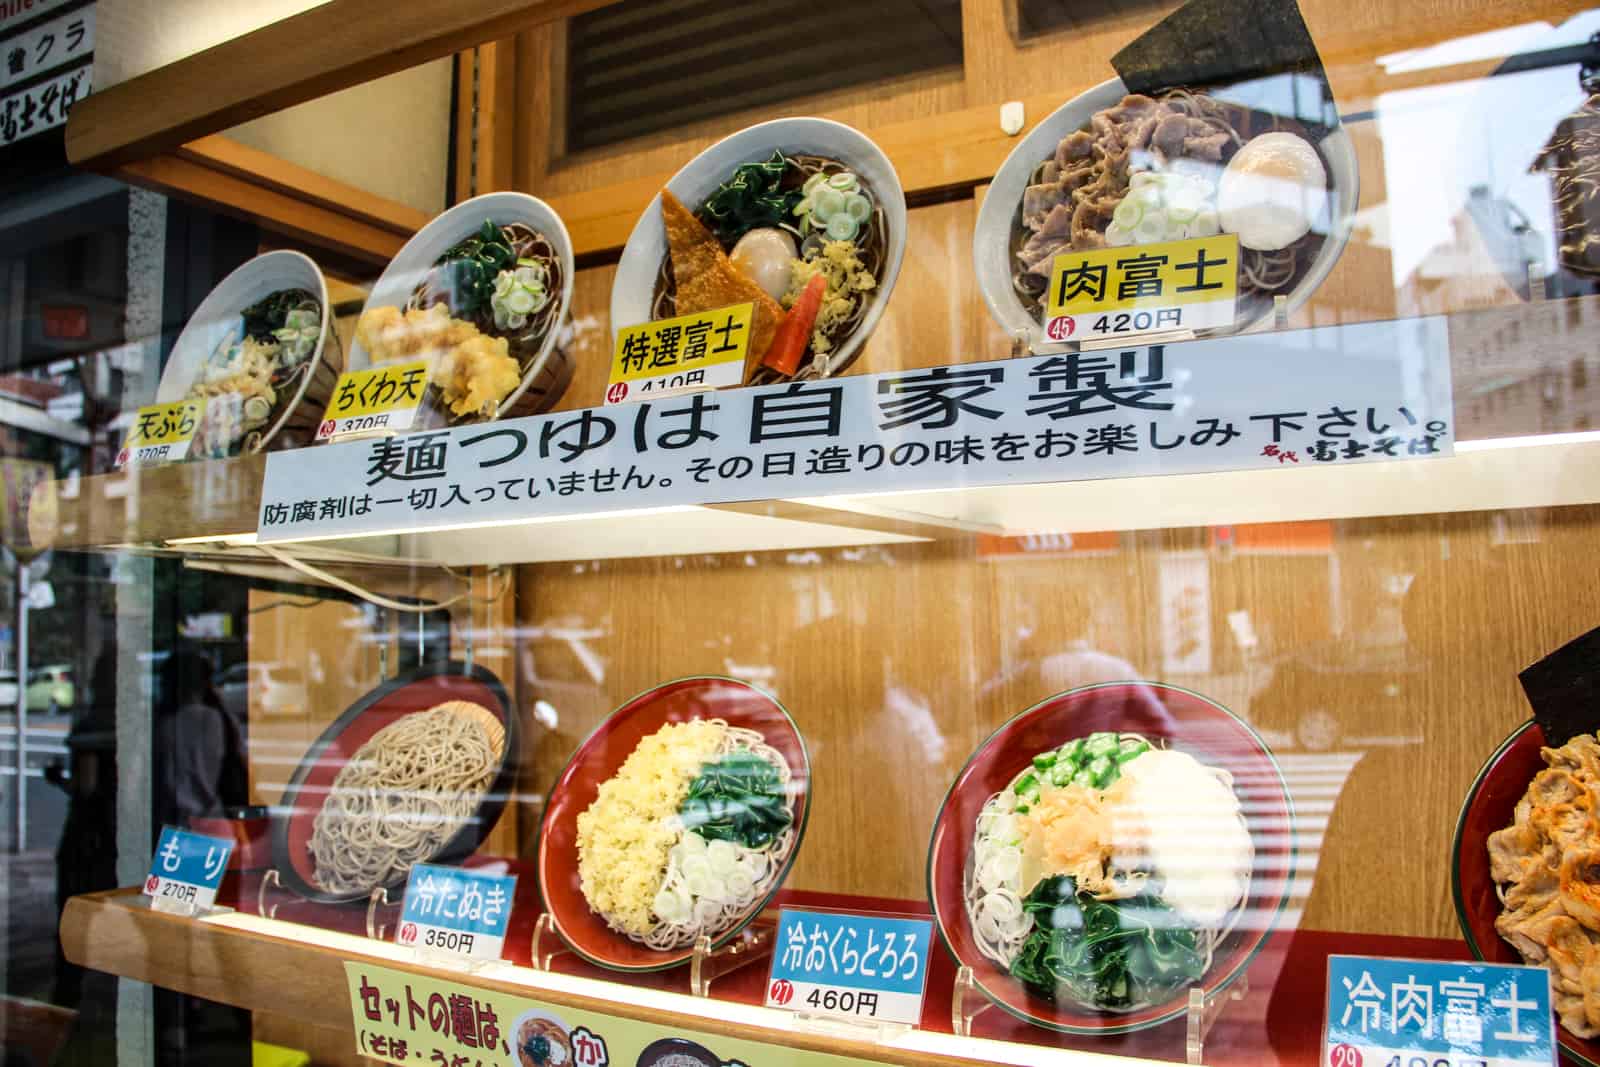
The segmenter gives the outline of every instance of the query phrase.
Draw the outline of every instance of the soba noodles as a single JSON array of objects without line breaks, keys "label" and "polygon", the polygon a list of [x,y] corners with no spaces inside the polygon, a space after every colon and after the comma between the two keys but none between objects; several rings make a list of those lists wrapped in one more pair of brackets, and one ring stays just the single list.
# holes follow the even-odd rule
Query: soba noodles
[{"label": "soba noodles", "polygon": [[376,732],[340,770],[314,823],[309,847],[315,862],[315,883],[328,893],[361,894],[399,880],[417,863],[431,859],[474,815],[500,768],[505,743],[503,727],[490,710],[469,702],[451,701],[422,712],[408,714]]},{"label": "soba noodles", "polygon": [[965,909],[980,952],[1037,994],[1104,1012],[1129,1012],[1162,1003],[1205,976],[1216,948],[1237,922],[1248,884],[1254,849],[1229,774],[1177,751],[1155,749],[1138,734],[1095,733],[1034,757],[1032,766],[986,802],[979,816],[965,880]]},{"label": "soba noodles", "polygon": [[700,935],[715,937],[725,932],[774,889],[795,843],[792,771],[785,757],[756,732],[713,719],[671,724],[644,738],[578,819],[578,858],[582,891],[591,908],[615,930],[651,948],[664,951],[691,946]]},{"label": "soba noodles", "polygon": [[[825,294],[798,367],[789,374],[757,363],[747,378],[747,384],[822,378],[841,369],[832,364],[839,348],[860,327],[877,296],[876,287],[887,265],[889,237],[887,215],[874,190],[839,161],[815,155],[777,153],[768,162],[746,165],[697,211],[697,217],[710,227],[738,270],[759,282],[775,280],[770,293],[786,311],[794,311],[809,278],[821,272],[827,279]],[[652,290],[651,320],[660,320],[680,314],[672,255],[664,255]],[[753,180],[744,173],[765,170],[775,174],[764,195],[782,209],[751,209],[750,204],[761,199],[744,186]],[[715,213],[709,206],[714,201],[732,201],[739,211]],[[833,216],[850,217],[833,230],[826,225]],[[818,204],[819,196],[838,200]],[[727,191],[738,186],[737,198]]]}]

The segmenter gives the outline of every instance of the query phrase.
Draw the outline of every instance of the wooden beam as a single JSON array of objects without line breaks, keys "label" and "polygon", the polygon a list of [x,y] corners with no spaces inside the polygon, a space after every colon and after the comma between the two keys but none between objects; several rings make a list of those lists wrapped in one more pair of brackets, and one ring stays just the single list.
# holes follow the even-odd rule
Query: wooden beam
[{"label": "wooden beam", "polygon": [[382,223],[361,212],[352,212],[283,185],[263,174],[241,174],[202,159],[179,153],[169,153],[117,166],[112,174],[123,181],[208,207],[219,212],[246,219],[300,241],[327,248],[377,266],[386,265],[420,223],[410,226],[400,225],[398,213]]},{"label": "wooden beam", "polygon": [[511,35],[528,27],[604,6],[615,0],[454,0],[450,3],[395,4],[372,0],[330,1],[91,95],[74,106],[65,136],[68,161],[81,168],[104,170],[166,152],[197,139],[299,103]]}]

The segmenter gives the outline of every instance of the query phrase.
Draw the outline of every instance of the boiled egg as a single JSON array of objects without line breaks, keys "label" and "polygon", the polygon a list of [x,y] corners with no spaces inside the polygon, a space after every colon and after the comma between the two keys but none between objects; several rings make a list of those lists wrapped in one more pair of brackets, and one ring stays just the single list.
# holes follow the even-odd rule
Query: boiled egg
[{"label": "boiled egg", "polygon": [[1281,250],[1304,236],[1326,207],[1327,194],[1325,167],[1313,146],[1303,138],[1285,131],[1261,134],[1245,144],[1228,164],[1219,182],[1217,204],[1222,231],[1238,234],[1242,247],[1261,251]]},{"label": "boiled egg", "polygon": [[781,299],[789,288],[793,261],[796,257],[796,245],[792,236],[784,230],[773,227],[766,227],[751,230],[742,236],[729,256],[736,267],[777,301]]}]

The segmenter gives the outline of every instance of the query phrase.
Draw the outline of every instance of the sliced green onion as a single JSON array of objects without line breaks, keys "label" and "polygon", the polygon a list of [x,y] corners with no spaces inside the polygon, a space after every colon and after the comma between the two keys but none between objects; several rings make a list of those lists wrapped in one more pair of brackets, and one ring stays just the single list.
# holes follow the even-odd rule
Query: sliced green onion
[{"label": "sliced green onion", "polygon": [[1145,185],[1159,182],[1159,177],[1155,173],[1147,171],[1134,172],[1130,177],[1130,189],[1138,189]]},{"label": "sliced green onion", "polygon": [[827,176],[821,172],[817,172],[809,177],[802,186],[802,193],[808,197],[816,188],[827,180]]},{"label": "sliced green onion", "polygon": [[859,223],[865,222],[872,212],[872,203],[866,196],[859,193],[853,193],[846,198],[846,213],[853,219]]},{"label": "sliced green onion", "polygon": [[1158,184],[1151,183],[1132,191],[1126,199],[1133,199],[1145,213],[1161,206],[1163,201],[1162,192]]},{"label": "sliced green onion", "polygon": [[859,186],[858,180],[853,173],[846,171],[829,176],[827,180],[828,185],[834,189],[847,192],[854,192]]},{"label": "sliced green onion", "polygon": [[1132,243],[1132,233],[1127,229],[1114,222],[1107,228],[1105,235],[1107,246],[1124,246]]},{"label": "sliced green onion", "polygon": [[848,214],[842,212],[832,215],[826,222],[826,233],[830,239],[845,241],[852,240],[859,230],[859,223]]},{"label": "sliced green onion", "polygon": [[1191,237],[1204,237],[1215,236],[1221,232],[1217,212],[1213,209],[1208,207],[1200,211],[1189,226],[1189,233]]},{"label": "sliced green onion", "polygon": [[1181,223],[1186,223],[1194,219],[1203,206],[1203,199],[1188,187],[1180,187],[1169,196],[1167,207],[1167,213],[1170,220]]},{"label": "sliced green onion", "polygon": [[1162,218],[1157,216],[1144,218],[1132,232],[1135,243],[1140,244],[1155,243],[1160,241],[1166,236],[1166,227]]},{"label": "sliced green onion", "polygon": [[1144,213],[1144,208],[1130,196],[1123,199],[1116,207],[1113,212],[1113,222],[1124,229],[1131,230],[1138,224]]},{"label": "sliced green onion", "polygon": [[844,194],[836,190],[824,187],[815,191],[811,199],[813,218],[819,222],[825,222],[835,214],[842,212],[845,207],[845,201]]}]

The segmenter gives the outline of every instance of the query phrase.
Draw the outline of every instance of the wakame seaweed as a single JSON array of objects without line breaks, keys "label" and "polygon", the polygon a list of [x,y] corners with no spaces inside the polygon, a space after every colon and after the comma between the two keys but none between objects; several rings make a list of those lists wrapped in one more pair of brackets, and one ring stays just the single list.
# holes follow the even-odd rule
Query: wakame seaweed
[{"label": "wakame seaweed", "polygon": [[777,226],[791,221],[792,209],[804,198],[800,187],[785,189],[781,186],[790,163],[780,151],[775,151],[767,161],[740,165],[730,177],[707,198],[697,215],[727,248],[752,229]]},{"label": "wakame seaweed", "polygon": [[486,220],[480,230],[449,249],[438,259],[438,265],[446,269],[444,289],[452,294],[450,312],[457,317],[470,318],[489,307],[499,272],[516,269],[516,255],[501,230],[492,220]]},{"label": "wakame seaweed", "polygon": [[1034,929],[1011,966],[1011,974],[1033,991],[1052,1000],[1061,997],[1105,1009],[1125,1009],[1164,1001],[1202,977],[1207,961],[1197,931],[1186,925],[1177,913],[1157,897],[1146,895],[1120,900],[1101,901],[1078,891],[1072,876],[1055,876],[1042,879],[1024,899],[1024,910],[1034,918]]},{"label": "wakame seaweed", "polygon": [[727,840],[751,849],[763,849],[790,824],[791,816],[784,802],[783,789],[777,769],[764,758],[749,752],[734,752],[707,763],[692,783],[679,811],[686,830],[694,831],[707,840]]},{"label": "wakame seaweed", "polygon": [[261,343],[269,343],[276,340],[274,331],[284,326],[288,312],[306,301],[316,301],[312,293],[302,289],[285,289],[275,291],[241,311],[245,335]]}]

